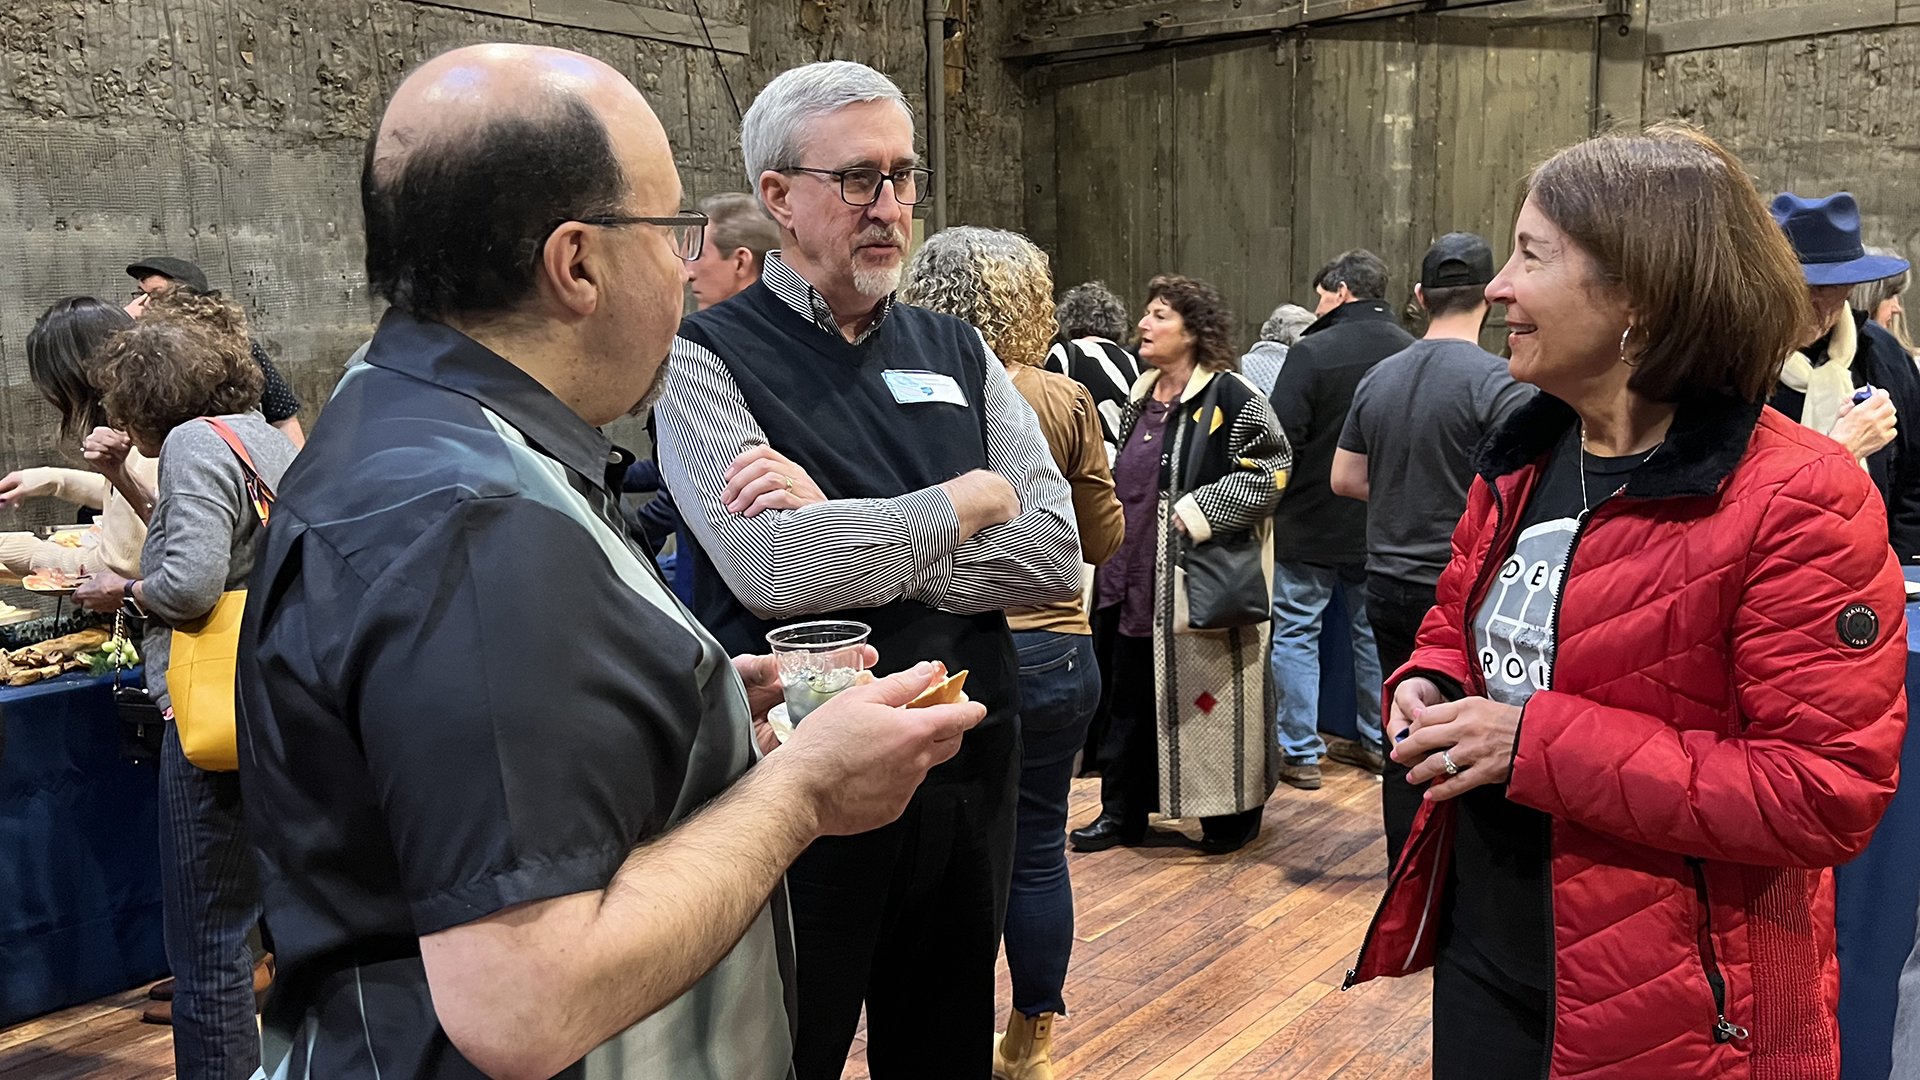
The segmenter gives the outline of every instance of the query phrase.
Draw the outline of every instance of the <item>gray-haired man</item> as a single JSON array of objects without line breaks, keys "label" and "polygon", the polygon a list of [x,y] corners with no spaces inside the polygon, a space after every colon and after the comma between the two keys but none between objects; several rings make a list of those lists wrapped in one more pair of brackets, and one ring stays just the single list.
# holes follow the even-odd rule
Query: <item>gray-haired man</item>
[{"label": "gray-haired man", "polygon": [[720,641],[755,648],[776,624],[831,615],[870,624],[882,672],[927,657],[970,672],[965,691],[989,711],[949,764],[929,774],[901,821],[872,832],[812,845],[788,876],[796,932],[799,1022],[794,1064],[801,1080],[840,1076],[865,1003],[868,1061],[874,1077],[985,1077],[989,1070],[994,964],[1011,869],[1019,759],[1017,659],[1002,610],[1077,597],[1080,553],[1068,488],[1052,462],[1034,416],[978,333],[961,320],[894,302],[914,204],[927,192],[929,177],[914,153],[912,120],[897,86],[864,65],[832,61],[779,75],[747,110],[741,136],[748,174],[783,234],[758,283],[683,322],[658,420],[663,473],[695,538],[694,610]]}]

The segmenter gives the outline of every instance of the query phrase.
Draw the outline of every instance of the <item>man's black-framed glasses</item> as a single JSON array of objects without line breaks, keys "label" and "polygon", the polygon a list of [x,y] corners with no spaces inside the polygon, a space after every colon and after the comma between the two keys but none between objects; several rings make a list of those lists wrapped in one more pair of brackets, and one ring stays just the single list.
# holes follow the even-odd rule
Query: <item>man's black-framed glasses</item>
[{"label": "man's black-framed glasses", "polygon": [[675,253],[684,261],[692,262],[698,258],[703,248],[704,232],[709,220],[707,215],[696,210],[682,210],[678,215],[670,217],[611,215],[599,215],[568,218],[553,224],[548,233],[568,221],[603,227],[614,227],[638,224],[651,224],[668,228]]},{"label": "man's black-framed glasses", "polygon": [[931,191],[932,171],[923,167],[909,167],[887,172],[872,167],[860,167],[841,170],[830,170],[795,166],[778,170],[784,172],[800,172],[832,177],[839,181],[842,200],[852,206],[869,206],[877,201],[882,180],[891,180],[895,199],[903,205],[916,205]]}]

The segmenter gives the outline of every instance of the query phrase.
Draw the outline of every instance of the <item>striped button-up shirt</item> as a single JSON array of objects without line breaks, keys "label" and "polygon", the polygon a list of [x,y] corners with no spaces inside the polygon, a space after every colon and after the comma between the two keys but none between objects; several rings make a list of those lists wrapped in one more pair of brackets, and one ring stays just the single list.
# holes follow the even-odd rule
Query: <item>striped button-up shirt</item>
[{"label": "striped button-up shirt", "polygon": [[[984,416],[988,467],[1006,479],[1021,499],[1021,513],[1010,522],[980,531],[962,543],[958,515],[943,489],[934,486],[888,498],[835,499],[794,510],[765,511],[749,519],[729,512],[722,500],[725,471],[745,446],[769,442],[722,359],[700,345],[676,337],[666,392],[655,412],[662,474],[687,524],[743,606],[764,619],[882,605],[904,597],[956,615],[1042,604],[1078,594],[1079,546],[1069,487],[1051,459],[1034,414],[990,348],[984,348]],[[767,255],[761,280],[781,301],[824,333],[842,334],[822,296],[774,252]],[[896,301],[890,296],[881,302],[858,344],[880,326]]]}]

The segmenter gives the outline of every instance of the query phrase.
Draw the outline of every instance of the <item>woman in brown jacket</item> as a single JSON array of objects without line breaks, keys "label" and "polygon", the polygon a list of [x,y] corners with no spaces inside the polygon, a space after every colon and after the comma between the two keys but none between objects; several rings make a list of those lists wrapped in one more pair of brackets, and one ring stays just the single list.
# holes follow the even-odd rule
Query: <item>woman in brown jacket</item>
[{"label": "woman in brown jacket", "polygon": [[[1015,860],[1004,934],[1014,1003],[1006,1035],[996,1037],[994,1075],[1009,1080],[1051,1080],[1050,1039],[1054,1016],[1065,1011],[1063,991],[1073,937],[1072,897],[1064,848],[1068,795],[1076,753],[1082,746],[1101,691],[1087,614],[1078,602],[1006,612],[1018,650],[1023,754]],[[1124,519],[1109,470],[1099,415],[1086,388],[1069,378],[1042,369],[1053,330],[1052,282],[1046,256],[1024,237],[1006,231],[963,227],[946,229],[925,242],[908,264],[900,300],[956,316],[974,325],[1007,369],[1016,388],[1033,408],[1056,464],[1070,484],[1084,560],[1096,565],[1111,557],[1123,541]]]}]

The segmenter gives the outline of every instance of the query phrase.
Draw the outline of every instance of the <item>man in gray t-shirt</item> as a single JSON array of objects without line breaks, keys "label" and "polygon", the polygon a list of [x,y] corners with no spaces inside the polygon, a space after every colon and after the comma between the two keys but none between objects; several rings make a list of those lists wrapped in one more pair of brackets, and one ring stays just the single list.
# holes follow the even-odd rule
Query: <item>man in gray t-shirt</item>
[{"label": "man in gray t-shirt", "polygon": [[[1465,507],[1475,450],[1483,436],[1535,392],[1511,378],[1506,361],[1478,347],[1478,332],[1490,308],[1483,293],[1494,272],[1492,252],[1484,240],[1470,233],[1449,233],[1436,242],[1425,257],[1416,295],[1431,316],[1424,339],[1381,361],[1360,380],[1337,446],[1329,480],[1335,494],[1367,500],[1367,609],[1386,678],[1409,660],[1420,622],[1433,605],[1438,578],[1450,558],[1451,536]],[[1420,790],[1404,782],[1405,769],[1388,760],[1383,795],[1390,860],[1396,859],[1419,805]]]}]

